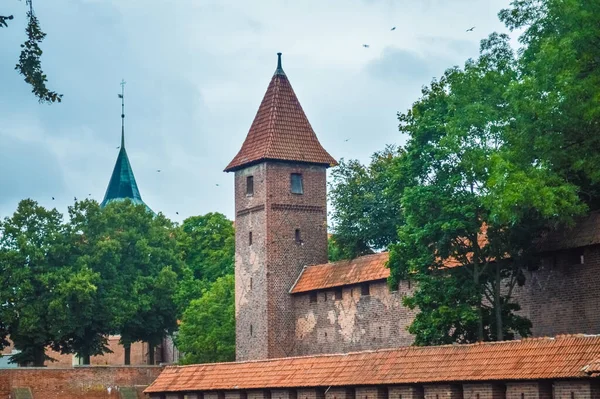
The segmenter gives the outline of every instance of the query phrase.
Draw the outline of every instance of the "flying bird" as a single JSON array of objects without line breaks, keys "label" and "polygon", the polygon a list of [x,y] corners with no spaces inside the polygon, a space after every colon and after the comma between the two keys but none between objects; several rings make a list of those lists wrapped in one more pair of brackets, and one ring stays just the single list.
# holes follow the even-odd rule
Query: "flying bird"
[{"label": "flying bird", "polygon": [[220,186],[217,182],[216,186]]},{"label": "flying bird", "polygon": [[177,216],[178,214],[180,213],[176,211]]},{"label": "flying bird", "polygon": [[120,149],[120,146],[117,146],[116,149]]},{"label": "flying bird", "polygon": [[474,30],[475,28],[475,26],[472,27],[466,30],[466,32],[470,32]]},{"label": "flying bird", "polygon": [[160,173],[162,171],[159,169],[156,171]]},{"label": "flying bird", "polygon": [[368,44],[363,44],[362,46],[365,48],[369,48],[371,46]]},{"label": "flying bird", "polygon": [[74,201],[77,202],[77,197],[74,197]]},{"label": "flying bird", "polygon": [[343,141],[346,142],[347,142],[351,139],[349,138],[348,138]]},{"label": "flying bird", "polygon": [[393,31],[397,28],[395,26],[391,28],[391,31]]},{"label": "flying bird", "polygon": [[52,200],[55,200],[55,197],[52,197]]}]

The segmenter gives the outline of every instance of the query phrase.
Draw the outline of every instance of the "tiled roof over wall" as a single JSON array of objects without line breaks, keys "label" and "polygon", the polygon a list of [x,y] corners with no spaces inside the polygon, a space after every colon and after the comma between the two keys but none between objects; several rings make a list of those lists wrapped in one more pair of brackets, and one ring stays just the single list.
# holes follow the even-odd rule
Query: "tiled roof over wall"
[{"label": "tiled roof over wall", "polygon": [[225,171],[233,171],[250,164],[264,160],[278,160],[304,162],[332,166],[338,165],[336,160],[322,147],[299,102],[287,77],[281,68],[280,61],[270,83],[242,147],[234,158],[225,169]]},{"label": "tiled roof over wall", "polygon": [[530,380],[589,377],[598,375],[596,366],[586,373],[590,365],[597,365],[600,354],[600,336],[571,335],[554,338],[542,338],[467,345],[454,345],[431,347],[405,347],[395,349],[344,354],[275,359],[259,361],[208,364],[173,367],[167,367],[150,387],[146,389],[145,393],[160,392],[224,390],[275,388],[382,385],[417,383],[486,381],[501,380]]},{"label": "tiled roof over wall", "polygon": [[600,244],[600,211],[594,211],[577,221],[576,225],[572,228],[567,228],[550,234],[542,239],[540,243],[540,251],[551,251],[575,248]]},{"label": "tiled roof over wall", "polygon": [[363,256],[350,260],[344,260],[326,264],[309,266],[304,269],[295,285],[291,289],[290,293],[299,293],[319,289],[330,288],[376,280],[387,279],[390,274],[390,270],[385,266],[389,258],[389,253],[385,252],[376,254]]}]

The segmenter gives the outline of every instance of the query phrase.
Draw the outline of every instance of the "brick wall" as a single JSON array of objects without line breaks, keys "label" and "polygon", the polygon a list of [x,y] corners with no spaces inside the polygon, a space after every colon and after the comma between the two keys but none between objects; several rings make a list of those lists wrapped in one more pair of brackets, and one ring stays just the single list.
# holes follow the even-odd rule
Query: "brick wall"
[{"label": "brick wall", "polygon": [[[119,336],[113,335],[108,338],[108,346],[112,353],[106,353],[100,356],[92,356],[90,360],[91,365],[123,365],[124,361],[124,347],[119,344]],[[64,368],[73,366],[73,354],[62,354],[47,348],[46,354],[57,361],[46,361],[45,366],[49,368]],[[141,342],[137,342],[131,345],[131,365],[144,365],[148,364],[147,358],[147,353],[148,349],[147,344]],[[12,350],[14,349],[12,345],[3,349],[0,354],[5,355],[10,355]]]},{"label": "brick wall", "polygon": [[336,353],[412,345],[413,338],[406,329],[412,322],[415,312],[401,305],[401,297],[413,291],[406,280],[400,284],[398,291],[390,292],[387,282],[383,280],[369,283],[369,296],[361,296],[361,285],[342,287],[342,300],[336,299],[334,289],[317,292],[316,302],[311,301],[311,293],[294,294],[295,336],[297,341],[295,351],[296,356],[321,353]]},{"label": "brick wall", "polygon": [[424,385],[424,399],[463,399],[462,385],[446,384],[437,384],[433,385]]},{"label": "brick wall", "polygon": [[599,384],[597,381],[593,382],[584,380],[569,380],[565,381],[556,381],[553,385],[553,399],[597,399],[599,394]]},{"label": "brick wall", "polygon": [[80,367],[65,369],[31,368],[0,369],[0,398],[9,398],[12,388],[29,387],[33,394],[33,399],[119,399],[119,388],[124,387],[136,387],[139,399],[146,398],[142,393],[144,388],[152,383],[158,376],[162,368],[157,366],[144,366],[112,367]]},{"label": "brick wall", "polygon": [[388,399],[424,399],[424,391],[422,386],[417,386],[405,385],[403,386],[392,386],[388,387]]},{"label": "brick wall", "polygon": [[[413,320],[415,313],[401,305],[402,296],[411,293],[413,288],[407,281],[402,281],[397,292],[390,292],[385,281],[369,283],[370,296],[361,296],[360,285],[342,287],[342,300],[335,300],[335,289],[318,291],[316,295],[317,301],[311,301],[311,293],[294,294],[295,340],[295,355],[305,355],[323,353],[335,353],[405,346],[413,343],[413,338],[406,330]],[[513,299],[521,305],[522,309],[520,313],[531,320],[533,325],[532,336],[554,336],[560,334],[585,333],[600,334],[600,313],[597,308],[600,298],[600,245],[581,249],[584,256],[584,264],[570,264],[569,259],[575,258],[567,251],[546,255],[539,269],[527,273],[525,286],[515,288]]]},{"label": "brick wall", "polygon": [[506,394],[506,388],[504,384],[481,383],[479,384],[463,384],[463,399],[504,399]]},{"label": "brick wall", "polygon": [[528,273],[525,286],[516,288],[515,299],[522,307],[522,314],[531,320],[533,325],[532,332],[534,336],[551,336],[570,333],[586,333],[595,334],[600,333],[600,313],[598,309],[600,298],[600,246],[594,246],[581,249],[584,256],[584,264],[574,264],[569,261],[574,256],[569,256],[570,251],[566,251],[550,254],[544,257],[542,264],[538,270]]},{"label": "brick wall", "polygon": [[[236,360],[258,359],[289,356],[293,354],[295,345],[294,332],[295,323],[292,299],[289,292],[303,266],[327,262],[326,209],[326,167],[287,162],[265,162],[235,172],[236,245]],[[304,194],[292,194],[290,188],[290,173],[302,173]],[[254,193],[250,197],[246,192],[247,176],[253,176]],[[252,232],[252,245],[249,244],[249,233]],[[298,229],[300,237],[298,242],[295,235]]]},{"label": "brick wall", "polygon": [[548,382],[524,382],[506,383],[506,399],[552,399],[552,385]]}]

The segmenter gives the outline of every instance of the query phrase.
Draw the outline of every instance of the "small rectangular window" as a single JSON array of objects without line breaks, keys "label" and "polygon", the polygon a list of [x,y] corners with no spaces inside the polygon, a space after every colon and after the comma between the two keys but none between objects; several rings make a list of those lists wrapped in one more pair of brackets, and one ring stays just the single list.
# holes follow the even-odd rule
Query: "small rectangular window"
[{"label": "small rectangular window", "polygon": [[254,176],[247,176],[246,181],[246,194],[251,196],[254,192],[253,177]]},{"label": "small rectangular window", "polygon": [[342,288],[336,288],[334,292],[334,300],[342,300],[342,297],[343,293]]},{"label": "small rectangular window", "polygon": [[303,185],[302,174],[298,173],[292,173],[291,176],[291,192],[295,194],[303,194]]},{"label": "small rectangular window", "polygon": [[248,241],[249,239],[249,245],[252,245],[253,243],[253,236],[252,232],[249,232]]},{"label": "small rectangular window", "polygon": [[317,301],[317,292],[310,292],[309,297],[309,302],[312,303],[316,303]]},{"label": "small rectangular window", "polygon": [[252,290],[253,286],[253,280],[254,279],[250,278],[250,290]]},{"label": "small rectangular window", "polygon": [[301,236],[300,229],[296,229],[295,232],[295,240],[296,244],[301,244],[302,242]]},{"label": "small rectangular window", "polygon": [[361,296],[366,296],[370,295],[369,284],[367,283],[365,283],[361,285]]},{"label": "small rectangular window", "polygon": [[569,250],[568,257],[569,255],[568,263],[571,265],[575,265],[584,264],[584,253],[583,248],[577,248],[570,251]]},{"label": "small rectangular window", "polygon": [[253,327],[251,323],[250,328],[250,336],[254,335],[253,334]]}]

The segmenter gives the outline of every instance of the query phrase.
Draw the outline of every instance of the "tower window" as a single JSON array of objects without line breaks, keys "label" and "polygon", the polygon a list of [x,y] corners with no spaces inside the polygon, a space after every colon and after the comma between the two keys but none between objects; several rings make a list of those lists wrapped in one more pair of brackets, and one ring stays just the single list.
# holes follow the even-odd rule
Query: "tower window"
[{"label": "tower window", "polygon": [[301,233],[300,234],[300,229],[296,229],[295,232],[295,240],[296,244],[302,244]]},{"label": "tower window", "polygon": [[254,192],[253,177],[254,176],[247,176],[246,179],[246,195],[252,196]]},{"label": "tower window", "polygon": [[250,290],[252,290],[253,286],[253,280],[254,279],[250,278]]},{"label": "tower window", "polygon": [[317,301],[317,292],[310,292],[309,297],[309,302],[312,303],[316,303]]},{"label": "tower window", "polygon": [[302,174],[298,173],[292,173],[291,176],[291,192],[295,194],[303,194],[303,183]]},{"label": "tower window", "polygon": [[249,245],[252,245],[253,243],[253,235],[251,231],[250,230],[248,238],[249,242]]},{"label": "tower window", "polygon": [[370,295],[369,284],[367,283],[365,283],[361,285],[361,296],[368,296]]},{"label": "tower window", "polygon": [[253,334],[253,327],[251,323],[250,328],[250,336],[254,335]]}]

